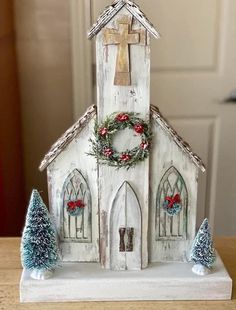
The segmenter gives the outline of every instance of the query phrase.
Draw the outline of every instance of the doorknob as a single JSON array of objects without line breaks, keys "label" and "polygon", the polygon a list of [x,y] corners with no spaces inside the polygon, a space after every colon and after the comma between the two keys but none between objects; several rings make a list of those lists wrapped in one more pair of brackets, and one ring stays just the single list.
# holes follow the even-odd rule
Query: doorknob
[{"label": "doorknob", "polygon": [[126,229],[125,227],[121,227],[120,229],[119,227],[120,242],[119,247],[119,251],[121,252],[125,252],[125,242],[124,238],[125,238]]},{"label": "doorknob", "polygon": [[132,252],[133,250],[133,243],[134,229],[133,227],[129,227],[128,229],[127,227],[128,242],[127,240],[126,251],[128,252]]},{"label": "doorknob", "polygon": [[232,92],[229,97],[225,99],[225,102],[228,103],[236,103],[236,90]]}]

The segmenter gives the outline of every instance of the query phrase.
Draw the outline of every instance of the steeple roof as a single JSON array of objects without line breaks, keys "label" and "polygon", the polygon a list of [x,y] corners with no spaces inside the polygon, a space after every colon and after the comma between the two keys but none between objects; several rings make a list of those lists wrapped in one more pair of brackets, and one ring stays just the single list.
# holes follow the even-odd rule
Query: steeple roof
[{"label": "steeple roof", "polygon": [[153,25],[148,19],[145,15],[135,3],[129,0],[115,0],[110,6],[106,7],[102,14],[99,17],[88,33],[88,38],[90,39],[97,35],[100,31],[116,14],[124,7],[141,23],[146,30],[156,38],[159,38],[160,36],[158,32],[154,27]]}]

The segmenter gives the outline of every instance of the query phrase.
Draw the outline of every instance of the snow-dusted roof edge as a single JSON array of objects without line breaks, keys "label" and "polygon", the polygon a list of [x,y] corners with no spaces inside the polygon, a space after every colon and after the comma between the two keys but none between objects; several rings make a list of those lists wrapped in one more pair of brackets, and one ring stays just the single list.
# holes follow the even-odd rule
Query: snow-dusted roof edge
[{"label": "snow-dusted roof edge", "polygon": [[39,167],[39,170],[42,171],[62,152],[65,148],[82,130],[97,113],[97,110],[96,105],[91,105],[80,119],[72,126],[57,140],[55,144],[53,144],[51,148],[47,154],[46,154]]},{"label": "snow-dusted roof edge", "polygon": [[151,115],[153,119],[157,121],[160,126],[167,132],[171,135],[171,136],[175,142],[190,158],[199,169],[203,172],[207,171],[206,170],[205,166],[201,158],[195,153],[193,151],[190,145],[182,139],[174,129],[168,122],[164,117],[159,110],[155,105],[151,105]]},{"label": "snow-dusted roof edge", "polygon": [[118,1],[114,1],[111,5],[106,7],[105,9],[98,18],[97,21],[92,27],[88,33],[88,38],[90,39],[97,35],[100,31],[124,6],[147,30],[156,38],[160,38],[160,35],[153,25],[141,10],[138,5],[133,2],[129,0],[116,0]]}]

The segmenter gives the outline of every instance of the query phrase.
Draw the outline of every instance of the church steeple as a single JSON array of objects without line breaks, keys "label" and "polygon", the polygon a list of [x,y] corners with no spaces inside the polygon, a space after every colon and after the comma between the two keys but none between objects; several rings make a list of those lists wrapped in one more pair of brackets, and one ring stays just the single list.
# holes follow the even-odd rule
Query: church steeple
[{"label": "church steeple", "polygon": [[[128,115],[134,115],[138,117],[140,122],[136,126],[144,123],[149,127],[150,111],[150,36],[159,37],[158,33],[136,4],[130,1],[123,1],[119,0],[112,3],[100,16],[89,32],[88,37],[91,38],[96,35],[97,92],[98,122],[99,126],[117,112],[117,117],[128,117]],[[127,269],[140,269],[148,266],[148,237],[149,183],[149,157],[146,158],[134,168],[129,170],[123,169],[116,170],[114,166],[104,165],[99,160],[99,178],[98,182],[99,188],[100,217],[101,229],[100,243],[102,262],[103,267],[120,270]],[[109,157],[116,150],[115,154],[119,154],[120,149],[119,161],[132,161],[132,156],[124,151],[137,147],[149,146],[141,134],[127,128],[117,133],[111,148],[104,146],[106,150],[102,153]],[[135,250],[129,252],[129,261],[126,260],[126,252],[119,252],[117,246],[120,228],[124,224],[128,232],[130,227],[135,230]],[[107,133],[107,128],[100,128],[102,135]],[[112,212],[117,215],[117,220],[112,220]],[[106,233],[108,225],[110,240]],[[119,189],[122,184],[129,184],[129,186],[124,186]],[[106,215],[108,222],[102,217]]]},{"label": "church steeple", "polygon": [[88,37],[90,40],[93,36],[97,35],[104,26],[124,7],[132,14],[132,16],[136,18],[150,34],[152,34],[154,38],[158,38],[161,36],[160,35],[153,25],[148,19],[145,15],[140,9],[138,5],[133,2],[129,0],[115,0],[111,5],[105,8],[105,9],[98,18],[96,22],[89,31],[88,33]]},{"label": "church steeple", "polygon": [[96,35],[97,82],[97,92],[98,120],[101,121],[108,115],[116,111],[121,111],[134,112],[138,113],[147,120],[149,119],[150,102],[150,35],[159,38],[159,34],[151,23],[137,5],[130,1],[123,1],[119,0],[112,3],[100,16],[89,32],[87,37],[91,38]]},{"label": "church steeple", "polygon": [[117,45],[118,48],[116,62],[116,71],[114,81],[114,85],[118,85],[123,86],[131,85],[130,62],[130,50],[129,46],[132,44],[139,44],[146,45],[146,34],[144,29],[136,30],[132,30],[132,17],[128,16],[125,16],[120,18],[117,22],[118,26],[118,29],[114,29],[104,28],[104,45]]}]

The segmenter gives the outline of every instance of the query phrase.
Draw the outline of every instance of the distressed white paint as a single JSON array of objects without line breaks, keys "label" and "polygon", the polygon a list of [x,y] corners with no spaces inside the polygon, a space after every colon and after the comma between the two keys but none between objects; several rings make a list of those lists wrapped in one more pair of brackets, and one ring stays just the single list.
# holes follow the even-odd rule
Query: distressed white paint
[{"label": "distressed white paint", "polygon": [[159,263],[151,264],[149,268],[141,271],[112,271],[102,269],[99,264],[93,263],[69,264],[62,264],[62,268],[58,268],[55,272],[54,278],[43,281],[35,281],[30,278],[30,272],[24,270],[22,276],[20,286],[20,298],[21,302],[45,302],[88,301],[152,300],[227,300],[231,299],[232,287],[232,281],[227,272],[220,258],[218,257],[213,272],[205,277],[200,277],[192,273],[191,268],[191,264],[183,263]]},{"label": "distressed white paint", "polygon": [[[124,182],[118,191],[114,199],[110,213],[110,239],[111,261],[111,270],[140,270],[142,266],[141,263],[141,237],[142,239],[141,232],[142,234],[141,225],[141,212],[139,202],[133,190],[130,185],[126,182]],[[134,227],[133,246],[133,252],[119,252],[119,246],[120,242],[119,229],[122,227],[127,228]],[[125,238],[125,243],[127,243],[127,238]]]},{"label": "distressed white paint", "polygon": [[[147,32],[147,45],[130,45],[131,86],[117,86],[113,85],[115,73],[117,53],[117,45],[103,46],[103,34],[101,31],[97,36],[96,40],[97,60],[97,79],[98,87],[97,91],[98,111],[98,121],[102,122],[104,118],[112,113],[125,111],[139,113],[139,117],[143,118],[144,120],[149,121],[150,105],[150,57],[149,34]],[[147,243],[148,231],[148,212],[149,190],[149,159],[147,159],[128,171],[124,169],[117,170],[113,167],[103,166],[99,166],[99,200],[101,216],[100,222],[101,228],[101,259],[102,265],[106,268],[110,268],[110,244],[109,237],[111,228],[109,218],[109,211],[115,196],[121,185],[126,181],[131,185],[136,194],[140,204],[142,216],[142,267],[145,268],[148,264],[148,247]],[[124,8],[105,26],[108,28],[117,28],[116,21],[122,16],[126,15],[130,16],[129,12]],[[132,138],[126,131],[120,139],[120,146],[126,139],[126,144],[131,144]],[[143,29],[142,25],[138,22],[134,20],[132,29]]]},{"label": "distressed white paint", "polygon": [[[77,137],[74,138],[70,143],[48,167],[47,171],[48,173],[48,186],[49,194],[50,210],[54,218],[58,234],[60,239],[60,237],[62,226],[61,218],[63,210],[63,186],[65,181],[68,176],[74,169],[78,169],[82,174],[87,182],[91,193],[92,211],[92,242],[65,242],[61,239],[59,243],[62,255],[62,259],[65,261],[95,261],[93,262],[99,261],[99,244],[98,221],[98,189],[96,179],[97,181],[97,164],[96,159],[86,154],[90,151],[90,144],[88,140],[93,134],[94,125],[96,116],[95,115],[86,126],[82,130]],[[72,225],[71,230],[76,236],[75,223],[76,219],[72,219]]]},{"label": "distressed white paint", "polygon": [[[151,189],[150,200],[150,217],[149,254],[149,259],[151,262],[166,261],[187,261],[190,248],[195,236],[196,224],[197,193],[198,169],[187,154],[181,150],[169,134],[158,124],[158,120],[152,120],[153,142],[153,146],[151,154],[150,189]],[[187,230],[186,239],[182,238],[166,237],[159,239],[156,232],[159,228],[158,218],[156,222],[156,202],[159,183],[165,173],[171,166],[174,166],[182,176],[186,184],[188,196],[187,217]],[[169,216],[169,221],[172,221]],[[171,232],[167,232],[168,235]]]}]

